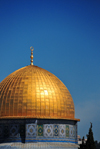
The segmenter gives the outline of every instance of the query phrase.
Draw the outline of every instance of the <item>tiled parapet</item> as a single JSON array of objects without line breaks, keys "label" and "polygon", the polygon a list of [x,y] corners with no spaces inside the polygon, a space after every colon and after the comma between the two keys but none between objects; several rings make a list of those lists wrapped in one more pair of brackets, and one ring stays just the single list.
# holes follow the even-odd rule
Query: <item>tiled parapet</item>
[{"label": "tiled parapet", "polygon": [[0,123],[0,138],[1,142],[13,142],[11,141],[20,142],[55,142],[66,142],[77,143],[77,123],[67,121],[63,123],[63,120],[61,125],[61,121],[55,120],[54,122],[51,120],[41,120],[43,121],[37,120],[27,119],[22,120],[18,119],[20,120],[1,120]]}]

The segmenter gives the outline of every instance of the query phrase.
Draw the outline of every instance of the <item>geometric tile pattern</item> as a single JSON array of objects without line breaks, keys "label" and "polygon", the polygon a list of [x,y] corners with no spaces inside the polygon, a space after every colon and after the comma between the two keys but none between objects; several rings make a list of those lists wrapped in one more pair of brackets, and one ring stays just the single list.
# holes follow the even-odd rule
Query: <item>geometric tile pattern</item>
[{"label": "geometric tile pattern", "polygon": [[69,137],[69,125],[66,125],[66,137]]},{"label": "geometric tile pattern", "polygon": [[44,124],[44,129],[43,127],[44,133],[44,137],[53,137],[53,125],[51,124]]},{"label": "geometric tile pattern", "polygon": [[66,125],[64,125],[60,124],[59,127],[59,137],[65,138],[66,136]]},{"label": "geometric tile pattern", "polygon": [[9,136],[9,126],[10,125],[6,124],[4,126],[4,136],[7,137]]},{"label": "geometric tile pattern", "polygon": [[76,135],[75,131],[76,127],[74,125],[73,128],[73,137],[76,137]]},{"label": "geometric tile pattern", "polygon": [[55,136],[59,136],[59,129],[57,124],[54,124],[54,131],[53,129],[54,133],[53,135]]},{"label": "geometric tile pattern", "polygon": [[13,137],[18,137],[19,136],[18,132],[19,134],[19,125],[17,124],[11,124],[10,127],[10,136]]},{"label": "geometric tile pattern", "polygon": [[73,125],[73,137],[75,137],[75,127]]},{"label": "geometric tile pattern", "polygon": [[36,131],[37,133],[36,125],[37,124],[26,124],[26,137],[36,137]]},{"label": "geometric tile pattern", "polygon": [[38,136],[43,136],[43,125],[37,125],[37,128]]},{"label": "geometric tile pattern", "polygon": [[75,137],[75,127],[73,125],[69,125],[69,137],[71,138]]},{"label": "geometric tile pattern", "polygon": [[6,138],[6,139],[10,138],[15,140],[19,138],[20,139],[24,138],[24,136],[26,140],[29,140],[29,138],[32,140],[36,139],[37,140],[51,140],[49,139],[57,141],[58,139],[58,141],[62,140],[66,141],[70,140],[75,139],[76,143],[77,141],[77,125],[69,124],[56,124],[58,123],[52,124],[46,124],[40,123],[38,126],[38,120],[35,124],[35,120],[34,122],[29,122],[28,124],[26,123],[20,123],[16,121],[14,121],[14,120],[10,122],[9,120],[5,123],[0,123],[0,140],[2,140],[2,138]]}]

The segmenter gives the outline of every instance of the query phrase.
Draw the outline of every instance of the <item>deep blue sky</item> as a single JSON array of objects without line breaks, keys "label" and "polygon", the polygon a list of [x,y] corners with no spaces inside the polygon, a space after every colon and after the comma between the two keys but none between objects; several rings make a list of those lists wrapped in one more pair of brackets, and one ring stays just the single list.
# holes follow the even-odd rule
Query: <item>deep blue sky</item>
[{"label": "deep blue sky", "polygon": [[82,137],[87,135],[90,126],[90,122],[94,123],[93,124],[94,139],[100,141],[100,77],[100,0],[0,0],[0,82],[7,76],[14,71],[20,68],[30,64],[30,46],[34,46],[34,64],[47,70],[56,75],[66,86],[69,90],[73,98],[76,112],[75,117],[81,120],[78,124],[78,134]]}]

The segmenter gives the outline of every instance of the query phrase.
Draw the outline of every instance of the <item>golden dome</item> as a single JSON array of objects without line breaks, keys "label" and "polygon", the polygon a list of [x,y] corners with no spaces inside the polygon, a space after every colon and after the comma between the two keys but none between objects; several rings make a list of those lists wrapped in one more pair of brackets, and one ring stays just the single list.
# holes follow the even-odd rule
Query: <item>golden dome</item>
[{"label": "golden dome", "polygon": [[58,119],[62,119],[79,120],[74,118],[75,113],[73,100],[68,90],[65,86],[56,76],[42,68],[32,65],[30,65],[17,70],[4,79],[0,84],[0,118],[35,118]]}]

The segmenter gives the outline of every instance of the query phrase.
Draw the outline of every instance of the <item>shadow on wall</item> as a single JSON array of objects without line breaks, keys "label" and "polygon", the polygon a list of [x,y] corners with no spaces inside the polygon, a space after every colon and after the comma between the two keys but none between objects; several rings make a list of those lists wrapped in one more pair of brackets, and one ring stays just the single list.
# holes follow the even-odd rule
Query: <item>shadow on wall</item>
[{"label": "shadow on wall", "polygon": [[[0,131],[0,143],[15,142],[20,142],[25,143],[26,134],[24,133],[26,132],[25,128],[25,124],[21,124],[20,123],[19,128],[17,132],[16,131],[15,127],[16,128],[15,126],[12,130],[12,134],[11,135],[10,128],[9,124],[3,124],[5,125],[1,125],[0,128],[1,128]],[[16,137],[16,135],[18,135],[19,133],[19,137]]]},{"label": "shadow on wall", "polygon": [[20,131],[19,131],[21,139],[21,142],[24,143],[25,143],[26,134],[24,133],[26,132],[25,128],[25,124],[21,124],[20,127]]}]

